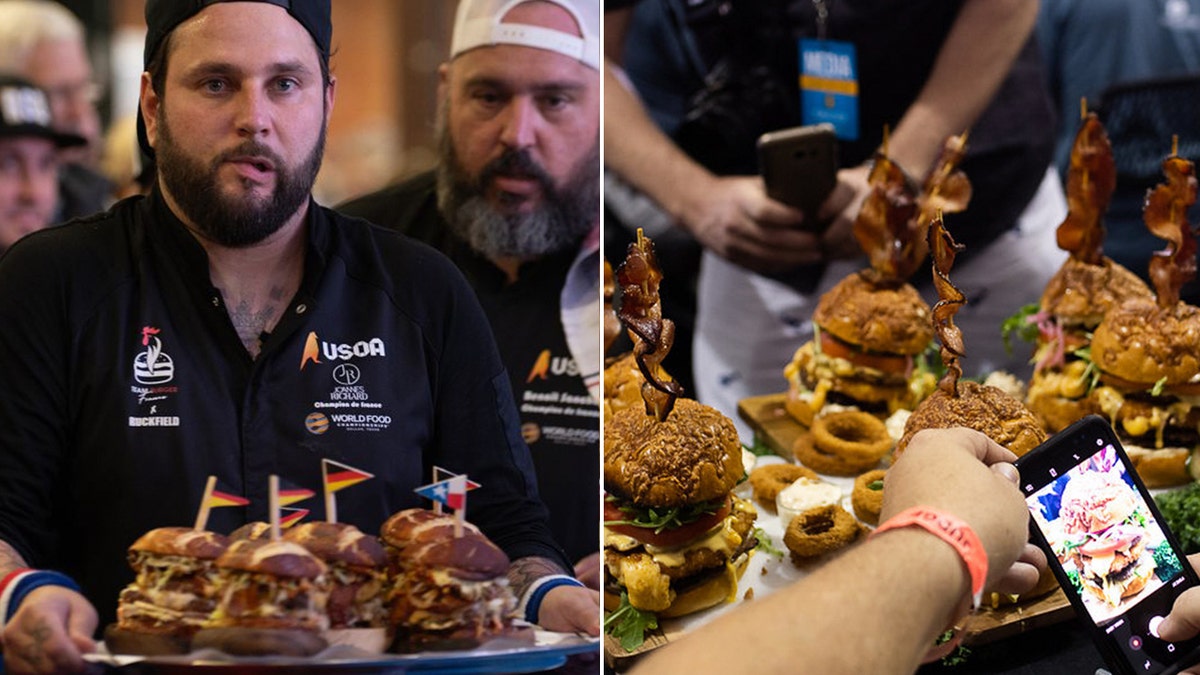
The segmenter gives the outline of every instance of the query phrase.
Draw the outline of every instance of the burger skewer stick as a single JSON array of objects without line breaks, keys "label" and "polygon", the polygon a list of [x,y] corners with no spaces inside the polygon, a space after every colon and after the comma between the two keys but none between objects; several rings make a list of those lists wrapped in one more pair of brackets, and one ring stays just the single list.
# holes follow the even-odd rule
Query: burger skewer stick
[{"label": "burger skewer stick", "polygon": [[646,406],[646,413],[663,422],[674,407],[675,399],[683,393],[683,387],[666,373],[660,364],[674,344],[674,322],[662,317],[660,296],[658,290],[663,276],[655,255],[653,243],[639,227],[636,241],[629,244],[625,260],[617,270],[617,279],[622,291],[619,317],[633,338],[635,359],[646,381],[642,386],[641,393]]},{"label": "burger skewer stick", "polygon": [[200,508],[197,514],[193,529],[197,531],[204,531],[206,528],[211,509],[211,497],[216,485],[216,475],[210,475],[207,479],[206,486],[202,498]]},{"label": "burger skewer stick", "polygon": [[280,523],[279,480],[277,475],[271,474],[269,477],[269,507],[270,537],[271,541],[277,541],[281,540]]},{"label": "burger skewer stick", "polygon": [[1178,156],[1178,137],[1173,135],[1171,155],[1163,161],[1163,170],[1167,182],[1156,186],[1147,192],[1143,215],[1144,222],[1151,233],[1167,242],[1166,248],[1153,254],[1149,266],[1149,273],[1156,292],[1158,305],[1165,311],[1172,311],[1178,303],[1181,287],[1196,276],[1196,240],[1192,229],[1187,220],[1187,211],[1197,200],[1197,180],[1193,163]]},{"label": "burger skewer stick", "polygon": [[966,354],[961,331],[953,322],[953,317],[966,301],[964,294],[951,283],[948,275],[957,254],[966,247],[956,243],[944,225],[940,211],[932,221],[928,233],[928,245],[932,256],[933,282],[938,294],[939,300],[932,308],[934,330],[941,345],[940,355],[947,372],[938,382],[938,386],[946,395],[958,397],[958,381],[962,375],[962,368],[958,360]]}]

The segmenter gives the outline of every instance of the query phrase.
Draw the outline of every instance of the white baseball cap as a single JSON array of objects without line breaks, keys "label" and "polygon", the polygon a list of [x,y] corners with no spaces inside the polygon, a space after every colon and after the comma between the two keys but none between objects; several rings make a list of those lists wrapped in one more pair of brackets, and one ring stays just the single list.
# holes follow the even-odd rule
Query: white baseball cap
[{"label": "white baseball cap", "polygon": [[541,0],[562,8],[575,19],[580,36],[547,27],[501,21],[513,8],[530,0],[461,0],[458,7],[451,45],[451,58],[474,48],[504,44],[518,45],[552,51],[574,58],[595,69],[600,70],[600,0]]}]

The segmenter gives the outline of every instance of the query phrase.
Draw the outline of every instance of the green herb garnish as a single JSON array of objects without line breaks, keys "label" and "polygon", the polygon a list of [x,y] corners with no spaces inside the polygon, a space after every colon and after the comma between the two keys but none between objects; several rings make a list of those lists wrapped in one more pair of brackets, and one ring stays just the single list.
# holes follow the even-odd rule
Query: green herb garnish
[{"label": "green herb garnish", "polygon": [[884,486],[883,479],[873,481],[867,485],[868,490],[878,491],[883,489]]},{"label": "green herb garnish", "polygon": [[1011,339],[1013,335],[1026,342],[1035,343],[1039,333],[1037,323],[1030,318],[1041,310],[1037,303],[1032,303],[1023,306],[1014,314],[1003,321],[1001,325],[1002,340],[1006,353],[1012,354]]},{"label": "green herb garnish", "polygon": [[[603,525],[627,525],[649,529],[653,529],[656,535],[668,529],[680,527],[696,521],[707,515],[714,515],[724,506],[726,498],[721,497],[710,501],[676,507],[657,508],[653,507],[641,507],[628,503],[621,504],[618,508],[627,517],[621,520],[606,520]],[[612,502],[620,502],[621,500],[611,495],[605,498]]]},{"label": "green herb garnish", "polygon": [[653,613],[637,609],[630,604],[627,592],[622,592],[619,607],[612,612],[608,613],[604,620],[604,632],[616,638],[627,652],[632,652],[643,644],[645,640],[645,633],[658,627],[657,616]]},{"label": "green herb garnish", "polygon": [[774,546],[766,534],[765,531],[758,527],[753,527],[753,534],[757,541],[756,548],[776,557],[780,559],[784,558],[784,552]]}]

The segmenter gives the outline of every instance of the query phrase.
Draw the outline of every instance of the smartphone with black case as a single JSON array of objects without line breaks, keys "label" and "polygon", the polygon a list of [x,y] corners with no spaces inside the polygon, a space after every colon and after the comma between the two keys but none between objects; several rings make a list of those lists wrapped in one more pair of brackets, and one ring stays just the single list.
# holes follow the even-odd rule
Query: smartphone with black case
[{"label": "smartphone with black case", "polygon": [[828,123],[791,128],[762,134],[757,143],[760,169],[768,196],[804,212],[808,229],[818,229],[828,224],[819,224],[816,219],[818,209],[836,185],[838,165],[837,142],[833,126]]},{"label": "smartphone with black case", "polygon": [[1157,637],[1158,626],[1183,591],[1200,584],[1200,578],[1189,564],[1175,537],[1167,530],[1151,496],[1138,477],[1108,421],[1093,414],[1069,426],[1015,462],[1020,472],[1020,486],[1031,515],[1030,527],[1035,543],[1044,550],[1055,576],[1114,674],[1168,675],[1200,660],[1200,637],[1179,643],[1169,643]]}]

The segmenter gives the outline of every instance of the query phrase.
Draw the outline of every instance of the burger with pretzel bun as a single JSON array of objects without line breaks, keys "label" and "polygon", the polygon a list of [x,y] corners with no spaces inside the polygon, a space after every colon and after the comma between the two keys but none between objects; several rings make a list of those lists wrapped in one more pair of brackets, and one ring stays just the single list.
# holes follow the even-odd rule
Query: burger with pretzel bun
[{"label": "burger with pretzel bun", "polygon": [[230,654],[247,655],[275,654],[306,656],[322,651],[328,644],[320,634],[330,626],[326,608],[331,588],[327,565],[304,547],[292,541],[263,539],[246,539],[233,542],[216,561],[218,603],[205,629],[198,632],[192,647],[213,647]]},{"label": "burger with pretzel bun", "polygon": [[383,600],[386,558],[382,546],[375,537],[366,535],[356,527],[346,523],[316,521],[298,524],[286,530],[283,536],[285,540],[300,544],[327,564],[331,587],[326,609],[330,625],[325,637],[331,644],[351,644],[373,652],[382,652],[387,646],[385,625],[386,613]]},{"label": "burger with pretzel bun", "polygon": [[117,622],[106,629],[105,644],[112,653],[153,655],[189,653],[193,635],[205,625],[217,604],[218,576],[215,561],[228,547],[228,539],[218,533],[182,527],[164,527],[149,531],[135,541],[128,549],[129,562],[136,575],[135,580],[121,591],[118,601]]},{"label": "burger with pretzel bun", "polygon": [[662,422],[636,406],[616,413],[606,428],[604,440],[605,521],[604,525],[605,609],[614,612],[625,606],[662,617],[677,617],[733,599],[756,543],[752,528],[757,514],[752,504],[730,493],[743,477],[742,451],[734,424],[718,411],[690,399],[680,398]]},{"label": "burger with pretzel bun", "polygon": [[389,623],[394,631],[393,651],[403,652],[473,648],[495,637],[517,635],[512,623],[516,603],[506,576],[510,562],[506,554],[469,523],[455,521],[455,517],[418,509],[409,509],[393,515],[381,528],[381,536],[387,550],[390,584],[386,596],[389,612]]}]

